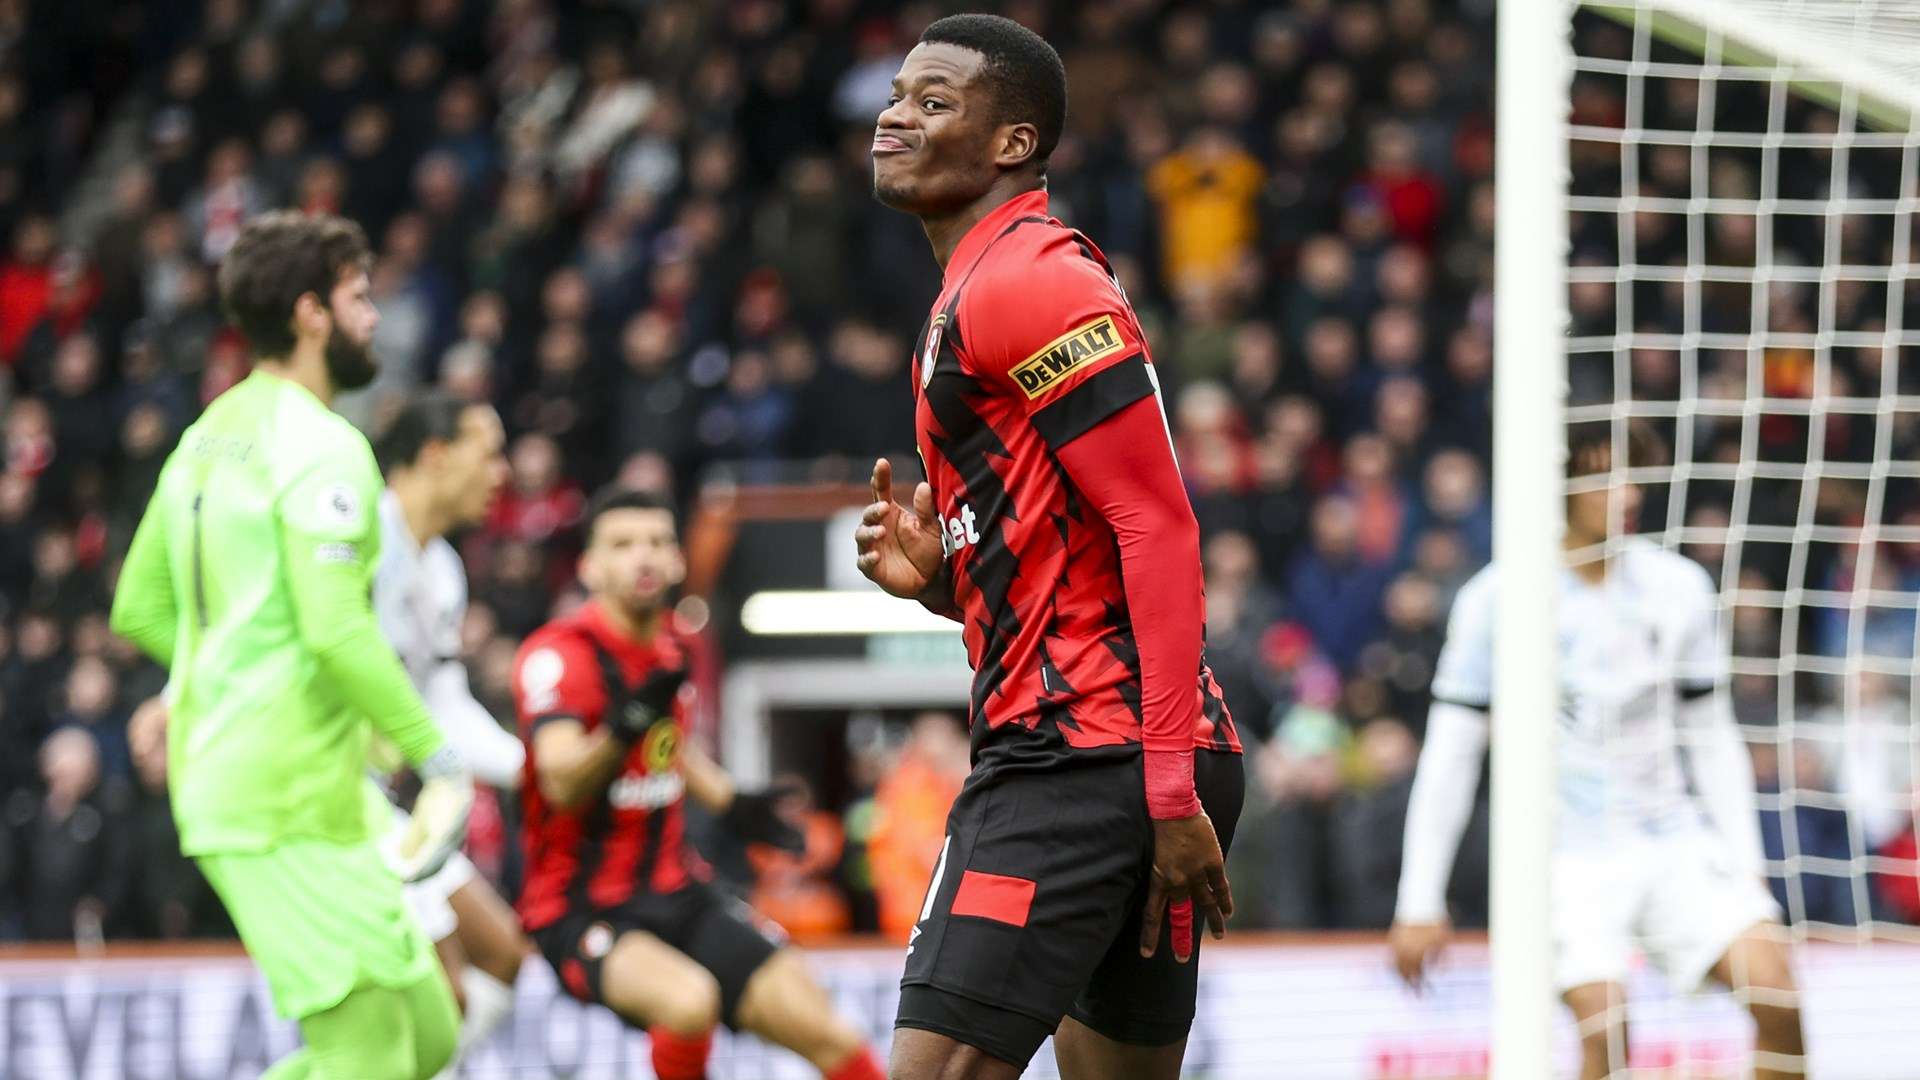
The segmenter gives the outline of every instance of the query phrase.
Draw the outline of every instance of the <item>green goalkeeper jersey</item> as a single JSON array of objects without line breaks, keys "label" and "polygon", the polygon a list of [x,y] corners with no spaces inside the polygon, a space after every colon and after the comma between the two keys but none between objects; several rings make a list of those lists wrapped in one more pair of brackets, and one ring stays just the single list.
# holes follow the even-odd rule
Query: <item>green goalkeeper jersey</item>
[{"label": "green goalkeeper jersey", "polygon": [[377,624],[370,602],[371,575],[378,558],[380,475],[365,437],[298,383],[258,371],[213,402],[171,453],[129,550],[114,599],[112,627],[170,668],[171,704],[167,746],[172,804],[183,851],[190,855],[261,851],[298,838],[356,842],[368,837],[362,781],[371,729],[377,727],[415,764],[437,751],[442,737]]}]

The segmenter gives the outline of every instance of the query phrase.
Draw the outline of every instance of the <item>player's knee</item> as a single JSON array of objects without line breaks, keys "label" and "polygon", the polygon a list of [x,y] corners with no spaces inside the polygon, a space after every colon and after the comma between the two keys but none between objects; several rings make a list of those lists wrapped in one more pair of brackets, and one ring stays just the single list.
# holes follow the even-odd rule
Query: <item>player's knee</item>
[{"label": "player's knee", "polygon": [[713,1029],[720,1021],[721,995],[719,986],[713,976],[703,970],[688,972],[674,991],[658,1009],[651,1022],[682,1036],[698,1036]]}]

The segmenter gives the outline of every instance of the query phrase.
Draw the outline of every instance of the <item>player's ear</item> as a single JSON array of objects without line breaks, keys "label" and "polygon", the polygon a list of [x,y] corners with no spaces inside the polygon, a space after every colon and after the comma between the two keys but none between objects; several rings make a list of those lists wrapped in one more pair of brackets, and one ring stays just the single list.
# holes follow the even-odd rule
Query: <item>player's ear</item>
[{"label": "player's ear", "polygon": [[1030,162],[1038,153],[1039,144],[1037,128],[1032,123],[1017,123],[1003,126],[998,133],[999,146],[995,163],[1002,169],[1010,170],[1018,168]]},{"label": "player's ear", "polygon": [[676,543],[673,549],[672,564],[669,569],[669,583],[670,587],[676,587],[683,583],[687,574],[687,564],[684,547]]},{"label": "player's ear", "polygon": [[326,303],[316,294],[310,291],[301,294],[295,301],[291,321],[295,338],[324,336],[328,331],[331,312]]}]

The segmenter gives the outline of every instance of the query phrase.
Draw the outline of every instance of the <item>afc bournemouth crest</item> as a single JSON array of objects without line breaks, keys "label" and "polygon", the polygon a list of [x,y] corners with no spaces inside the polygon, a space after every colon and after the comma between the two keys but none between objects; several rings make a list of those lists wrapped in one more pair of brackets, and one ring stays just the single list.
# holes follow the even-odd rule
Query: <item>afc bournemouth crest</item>
[{"label": "afc bournemouth crest", "polygon": [[934,316],[931,321],[924,349],[920,358],[920,385],[923,391],[929,384],[938,354],[943,326],[947,320],[946,314],[942,313]]}]

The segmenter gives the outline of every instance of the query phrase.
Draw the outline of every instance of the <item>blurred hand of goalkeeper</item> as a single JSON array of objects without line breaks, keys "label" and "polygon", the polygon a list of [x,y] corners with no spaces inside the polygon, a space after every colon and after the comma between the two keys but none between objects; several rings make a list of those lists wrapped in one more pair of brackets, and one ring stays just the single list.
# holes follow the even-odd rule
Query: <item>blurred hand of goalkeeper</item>
[{"label": "blurred hand of goalkeeper", "polygon": [[423,782],[407,824],[388,851],[389,864],[405,883],[418,882],[437,872],[463,843],[474,798],[473,778],[466,765],[451,745],[445,745],[417,769]]}]

